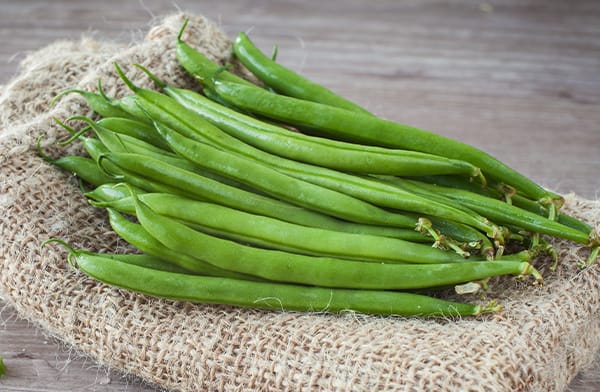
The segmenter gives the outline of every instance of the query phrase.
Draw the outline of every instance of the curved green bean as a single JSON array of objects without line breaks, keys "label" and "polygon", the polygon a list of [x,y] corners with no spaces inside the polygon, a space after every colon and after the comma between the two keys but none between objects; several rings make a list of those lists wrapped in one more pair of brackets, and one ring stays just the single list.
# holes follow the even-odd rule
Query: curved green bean
[{"label": "curved green bean", "polygon": [[[462,262],[466,260],[455,253],[442,251],[427,245],[410,242],[388,237],[348,233],[296,225],[276,219],[248,213],[216,204],[197,201],[170,194],[144,193],[135,196],[158,214],[174,219],[200,231],[219,237],[264,248],[283,250],[288,252],[316,256],[324,256],[375,262],[398,263],[441,263]],[[129,196],[110,200],[93,202],[95,206],[115,208],[126,213],[136,214],[133,197]]]},{"label": "curved green bean", "polygon": [[539,201],[543,204],[554,203],[559,207],[562,203],[562,197],[547,190],[488,154],[472,146],[450,138],[417,128],[372,116],[356,113],[326,105],[271,93],[262,89],[237,83],[215,80],[211,87],[219,97],[242,109],[290,124],[315,130],[323,135],[344,140],[392,148],[402,148],[467,161],[481,169],[484,175],[496,178]]},{"label": "curved green bean", "polygon": [[541,275],[527,262],[504,259],[492,261],[467,261],[459,263],[431,264],[397,264],[371,263],[324,257],[313,257],[272,250],[261,249],[242,245],[235,242],[214,237],[192,229],[184,224],[158,214],[134,197],[136,208],[136,215],[141,225],[156,239],[172,250],[201,259],[220,268],[256,276],[268,280],[328,287],[393,290],[426,288],[462,283],[494,276],[510,274],[519,275],[532,275],[541,282]]},{"label": "curved green bean", "polygon": [[[332,219],[325,227],[315,226],[313,227],[342,233],[363,234],[384,237],[396,238],[402,240],[420,243],[432,243],[432,238],[413,229],[407,229],[392,227],[358,224]],[[104,184],[84,194],[92,200],[92,204],[101,207],[111,207],[130,214],[135,214],[131,197],[130,192],[124,187],[117,184]],[[138,195],[145,192],[138,188],[133,191]],[[185,214],[183,207],[178,213]],[[152,207],[161,208],[157,205],[153,204]],[[144,196],[140,196],[143,200]]]},{"label": "curved green bean", "polygon": [[113,209],[107,208],[108,215],[110,224],[113,230],[124,240],[139,250],[149,255],[159,258],[164,261],[170,263],[191,273],[200,275],[228,277],[257,280],[254,277],[220,268],[189,255],[179,253],[165,246],[149,234],[142,226],[131,221]]},{"label": "curved green bean", "polygon": [[102,89],[100,81],[98,81],[98,93],[94,93],[89,91],[78,89],[68,89],[63,91],[53,98],[50,104],[51,106],[65,95],[73,93],[77,93],[83,97],[90,108],[95,112],[104,117],[128,117],[128,113],[121,109],[120,104],[106,96]]},{"label": "curved green bean", "polygon": [[[370,114],[368,111],[355,103],[348,100],[321,85],[313,82],[285,67],[277,63],[265,55],[259,50],[245,33],[239,33],[236,37],[233,43],[233,49],[236,56],[246,68],[250,70],[254,75],[269,87],[279,93],[302,99],[316,102],[364,114]],[[180,63],[184,63],[186,59],[179,59]]]},{"label": "curved green bean", "polygon": [[474,305],[452,302],[417,294],[400,292],[336,289],[264,282],[255,282],[228,278],[197,276],[160,271],[131,265],[115,260],[74,252],[69,255],[72,264],[89,276],[110,285],[161,298],[199,303],[220,304],[279,311],[293,311],[329,313],[354,312],[377,315],[426,316],[476,316],[481,314],[499,311],[501,306],[491,303],[487,305]]}]

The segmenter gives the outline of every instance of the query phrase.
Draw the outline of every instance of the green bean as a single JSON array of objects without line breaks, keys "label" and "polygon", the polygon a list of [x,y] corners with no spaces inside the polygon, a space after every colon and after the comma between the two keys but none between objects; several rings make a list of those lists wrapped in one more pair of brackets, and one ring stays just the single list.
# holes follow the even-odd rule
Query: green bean
[{"label": "green bean", "polygon": [[178,60],[184,69],[201,83],[205,81],[205,75],[213,75],[219,71],[220,76],[227,80],[239,83],[251,83],[237,75],[229,72],[220,65],[215,63],[186,43],[182,39],[182,35],[188,22],[187,19],[182,26],[177,36],[176,55]]},{"label": "green bean", "polygon": [[[276,62],[266,56],[259,50],[245,33],[239,33],[236,37],[233,44],[233,49],[236,56],[244,66],[269,87],[277,92],[290,96],[320,103],[364,114],[370,114],[367,110],[324,87],[307,79]],[[186,59],[179,59],[180,63],[184,63]]]},{"label": "green bean", "polygon": [[100,257],[107,258],[129,264],[151,269],[170,272],[178,273],[193,274],[193,272],[157,257],[141,253],[113,254],[85,252],[89,254]]},{"label": "green bean", "polygon": [[121,134],[125,134],[148,143],[164,150],[168,150],[168,146],[164,142],[160,136],[156,134],[154,127],[150,124],[137,120],[129,118],[110,117],[106,117],[97,121],[97,125],[116,133]]},{"label": "green bean", "polygon": [[567,239],[580,243],[592,246],[600,244],[595,242],[594,233],[587,234],[559,223],[501,201],[470,192],[458,189],[440,186],[404,179],[397,178],[395,181],[402,182],[408,182],[423,189],[427,194],[436,193],[446,196],[498,222],[513,225],[535,233],[545,234]]},{"label": "green bean", "polygon": [[95,161],[91,160],[91,159],[79,156],[66,156],[53,160],[51,163],[59,167],[65,171],[76,176],[85,182],[96,186],[112,182],[115,180],[98,168]]},{"label": "green bean", "polygon": [[[332,219],[324,228],[325,229],[342,233],[363,234],[401,239],[407,241],[423,243],[432,242],[431,238],[413,229],[406,229],[391,227],[358,224],[342,221],[336,221]],[[135,214],[130,194],[123,186],[115,186],[118,184],[104,184],[85,194],[89,198],[93,200],[92,204],[102,207],[108,206],[130,214]],[[139,188],[133,191],[137,194],[145,192]],[[161,208],[158,206],[153,204],[153,207]],[[185,210],[178,213],[184,214]],[[315,227],[320,229],[320,226]]]},{"label": "green bean", "polygon": [[444,136],[391,121],[353,112],[317,103],[274,94],[251,86],[216,80],[212,87],[218,96],[236,106],[258,114],[294,125],[309,128],[329,137],[392,148],[402,148],[467,161],[481,169],[485,175],[489,175],[506,183],[546,205],[550,203],[560,208],[563,198],[545,189],[490,155],[472,146]]},{"label": "green bean", "polygon": [[529,263],[506,259],[491,261],[467,261],[459,263],[431,264],[397,264],[371,263],[324,257],[313,257],[272,250],[261,249],[247,246],[205,234],[167,217],[159,215],[134,196],[137,217],[141,225],[155,238],[169,248],[180,253],[199,258],[220,268],[256,276],[267,280],[339,288],[382,289],[414,289],[447,285],[482,279],[489,277],[509,274],[534,276],[537,281],[541,281],[541,276]]},{"label": "green bean", "polygon": [[70,156],[60,157],[55,159],[50,157],[44,153],[41,147],[41,136],[37,141],[37,145],[38,155],[47,162],[58,167],[67,172],[76,176],[86,182],[93,185],[98,186],[112,181],[112,178],[99,169],[95,162],[91,159],[80,156]]},{"label": "green bean", "polygon": [[99,80],[98,82],[98,93],[95,93],[79,89],[69,89],[62,92],[53,98],[50,105],[54,105],[54,103],[67,94],[76,93],[80,95],[84,98],[91,109],[102,117],[126,117],[129,115],[120,108],[120,104],[105,95]]},{"label": "green bean", "polygon": [[[320,138],[311,137],[287,130],[281,127],[263,122],[226,108],[190,90],[168,86],[143,67],[138,66],[152,78],[172,99],[151,90],[141,89],[131,83],[118,67],[119,73],[140,100],[136,108],[132,108],[131,114],[136,116],[140,106],[144,107],[155,121],[163,123],[188,137],[198,136],[197,140],[209,143],[213,142],[230,146],[223,148],[244,150],[249,154],[249,145],[264,151],[291,159],[343,171],[380,174],[408,175],[445,174],[453,173],[482,178],[480,169],[462,160],[451,159],[418,152],[359,145]],[[130,110],[129,102],[124,108]],[[194,132],[194,128],[202,130]]]},{"label": "green bean", "polygon": [[149,234],[142,226],[131,221],[113,209],[107,208],[108,215],[110,224],[113,230],[124,240],[139,250],[149,255],[159,258],[176,266],[192,273],[200,275],[230,277],[236,278],[251,279],[255,280],[256,278],[235,272],[220,268],[189,255],[179,253],[168,248]]},{"label": "green bean", "polygon": [[69,254],[70,263],[89,276],[107,284],[147,295],[174,300],[213,304],[221,304],[268,310],[330,313],[355,312],[376,315],[427,316],[472,316],[499,311],[502,307],[494,303],[486,305],[474,305],[458,303],[416,294],[399,292],[337,289],[250,281],[227,278],[199,276],[158,271],[142,267],[129,265],[119,261],[75,252]]},{"label": "green bean", "polygon": [[[304,225],[313,226],[318,225],[325,227],[335,222],[331,217],[277,200],[242,190],[176,167],[155,159],[137,154],[110,153],[103,156],[103,160],[117,166],[121,172],[125,171],[131,174],[154,180],[192,195],[196,198],[213,202],[253,213],[272,217]],[[415,227],[415,219],[396,214],[382,213],[380,217],[386,225],[404,227]]]},{"label": "green bean", "polygon": [[[211,235],[261,247],[308,255],[391,263],[439,263],[462,262],[466,259],[450,252],[446,252],[424,245],[387,237],[359,234],[354,234],[302,226],[267,217],[247,213],[212,203],[201,202],[169,194],[147,193],[135,196],[158,214],[168,217]],[[92,203],[97,206],[114,208],[127,213],[136,214],[133,196]]]},{"label": "green bean", "polygon": [[[479,194],[485,196],[498,199],[502,199],[502,194],[499,190],[464,180],[464,178],[456,176],[427,176],[425,177],[416,177],[413,179],[425,182],[453,188],[461,189]],[[518,207],[545,217],[549,216],[550,212],[548,208],[533,200],[519,194],[513,194],[509,196],[512,204]],[[556,213],[556,220],[560,223],[588,234],[594,229],[588,224],[575,217],[560,211]],[[493,184],[497,187],[501,187],[501,184]]]},{"label": "green bean", "polygon": [[[389,213],[361,200],[333,190],[283,174],[267,166],[234,154],[219,150],[207,144],[197,142],[184,136],[169,128],[156,124],[157,130],[167,142],[172,150],[189,160],[205,168],[247,184],[271,195],[301,206],[343,219],[361,223],[384,224],[389,224],[395,220],[396,214]],[[470,224],[485,230],[493,231],[487,223],[449,207],[437,204],[433,201],[420,198],[406,192],[397,197],[389,194],[385,199],[393,203],[394,207],[417,212],[434,215]]]},{"label": "green bean", "polygon": [[[107,183],[97,187],[90,191],[89,191],[84,194],[92,203],[100,203],[100,207],[106,207],[110,203],[112,208],[113,202],[115,204],[120,200],[130,197],[132,192],[138,195],[140,195],[147,192],[130,184],[127,184],[127,188],[123,186],[123,183]],[[113,208],[131,215],[135,214],[134,208],[114,207]],[[107,203],[104,206],[103,203]],[[130,206],[130,203],[126,204]]]}]

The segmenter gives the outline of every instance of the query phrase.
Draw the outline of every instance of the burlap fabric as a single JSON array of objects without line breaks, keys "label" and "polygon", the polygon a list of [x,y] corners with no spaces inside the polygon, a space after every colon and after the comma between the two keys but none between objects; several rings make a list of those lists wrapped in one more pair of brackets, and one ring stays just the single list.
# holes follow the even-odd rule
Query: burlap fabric
[{"label": "burlap fabric", "polygon": [[[0,184],[0,285],[3,295],[22,315],[62,341],[107,366],[132,374],[165,389],[187,391],[214,390],[288,390],[541,391],[562,390],[600,347],[599,290],[599,265],[580,272],[574,262],[586,256],[586,251],[567,242],[556,242],[563,263],[554,274],[548,270],[549,259],[535,261],[546,277],[546,286],[539,288],[508,278],[493,280],[489,298],[496,298],[506,306],[504,312],[475,319],[429,320],[395,317],[374,317],[352,314],[333,315],[272,312],[155,299],[102,285],[68,266],[64,249],[53,245],[40,250],[40,242],[50,237],[61,237],[75,246],[98,251],[126,251],[130,248],[110,230],[104,212],[89,206],[74,179],[38,158],[34,145],[39,134],[48,153],[56,156],[77,151],[82,147],[57,148],[54,142],[66,136],[51,117],[65,118],[72,114],[93,114],[78,95],[67,96],[51,109],[48,100],[67,87],[93,90],[100,78],[108,94],[118,96],[129,93],[114,73],[113,62],[118,61],[138,85],[151,86],[148,79],[129,65],[140,62],[171,84],[193,87],[193,81],[182,72],[174,56],[175,35],[185,16],[176,14],[156,23],[143,41],[128,46],[86,39],[75,42],[58,42],[25,58],[20,75],[2,89],[0,104],[0,145],[2,174]],[[228,61],[231,43],[219,29],[201,17],[192,17],[183,39],[218,61]],[[600,204],[570,195],[565,209],[597,226]],[[465,301],[485,301],[485,298],[469,297]]]}]

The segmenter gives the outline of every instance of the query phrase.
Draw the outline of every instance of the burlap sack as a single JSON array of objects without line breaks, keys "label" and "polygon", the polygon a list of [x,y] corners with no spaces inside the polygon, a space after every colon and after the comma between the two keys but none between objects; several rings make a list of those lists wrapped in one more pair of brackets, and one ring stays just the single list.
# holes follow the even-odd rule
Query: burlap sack
[{"label": "burlap sack", "polygon": [[[567,242],[556,242],[563,263],[554,274],[547,270],[548,259],[535,262],[547,278],[545,287],[537,288],[510,278],[493,280],[491,296],[506,305],[501,313],[475,319],[429,320],[411,318],[289,313],[249,310],[225,306],[201,305],[150,298],[100,284],[67,265],[64,248],[50,246],[40,250],[40,242],[50,237],[61,237],[75,246],[98,251],[125,251],[129,248],[110,230],[104,212],[90,207],[79,191],[76,181],[38,158],[34,146],[39,134],[48,153],[57,155],[78,151],[81,147],[57,148],[53,142],[66,136],[53,122],[52,117],[65,118],[72,114],[92,114],[81,97],[70,94],[50,109],[47,102],[58,92],[71,87],[93,90],[100,78],[108,94],[119,96],[128,92],[115,75],[112,63],[118,61],[138,85],[152,85],[129,65],[141,62],[166,81],[181,86],[193,86],[193,81],[182,72],[174,56],[175,35],[185,16],[176,14],[161,21],[149,33],[144,41],[128,46],[86,39],[76,42],[58,42],[29,56],[22,64],[21,74],[2,90],[0,102],[0,145],[2,174],[0,184],[0,284],[3,294],[21,314],[54,336],[106,366],[127,372],[165,389],[187,391],[214,390],[437,390],[541,391],[562,390],[582,367],[590,362],[600,346],[600,324],[598,314],[600,295],[599,265],[580,272],[574,262],[586,256],[586,251]],[[184,38],[212,58],[226,61],[230,53],[230,43],[224,34],[202,17],[192,17]],[[569,195],[565,209],[597,226],[600,204]],[[471,297],[463,300],[472,302],[487,300]]]}]

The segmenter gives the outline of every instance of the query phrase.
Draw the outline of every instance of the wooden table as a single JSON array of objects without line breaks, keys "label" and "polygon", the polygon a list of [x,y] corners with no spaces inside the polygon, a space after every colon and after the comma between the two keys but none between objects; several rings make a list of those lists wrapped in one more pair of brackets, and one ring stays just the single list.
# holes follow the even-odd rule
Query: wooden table
[{"label": "wooden table", "polygon": [[[464,1],[440,2],[413,0],[409,1],[228,1],[180,1],[176,2],[180,9],[204,15],[215,21],[232,37],[236,32],[250,30],[254,41],[268,52],[273,44],[279,44],[279,61],[328,86],[382,116],[444,134],[482,148],[544,185],[564,193],[573,192],[588,198],[597,198],[600,191],[600,27],[600,8],[597,1]],[[3,2],[0,7],[0,83],[5,83],[18,72],[19,61],[29,52],[58,39],[77,39],[86,33],[100,40],[132,41],[140,39],[154,17],[177,11],[173,3],[150,0],[125,2],[121,1],[85,2],[62,0]],[[9,368],[10,376],[0,382],[2,391],[149,391],[153,388],[104,369],[59,343],[19,317],[11,307],[0,303],[0,352]],[[600,364],[578,375],[570,387],[572,391],[600,391]]]}]

